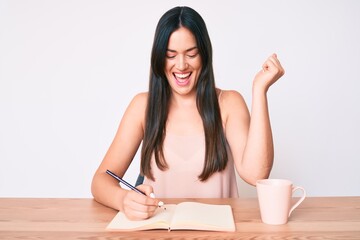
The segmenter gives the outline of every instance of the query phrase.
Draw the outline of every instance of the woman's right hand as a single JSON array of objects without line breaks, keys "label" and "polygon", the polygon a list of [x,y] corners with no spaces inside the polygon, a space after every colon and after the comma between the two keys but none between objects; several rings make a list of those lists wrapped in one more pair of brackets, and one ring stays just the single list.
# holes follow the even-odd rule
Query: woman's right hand
[{"label": "woman's right hand", "polygon": [[147,195],[146,196],[138,193],[132,190],[128,190],[124,196],[122,202],[122,206],[121,211],[125,214],[128,219],[133,220],[142,220],[147,219],[154,215],[156,209],[163,204],[161,201],[155,198],[152,187],[148,185],[140,185],[136,187]]}]

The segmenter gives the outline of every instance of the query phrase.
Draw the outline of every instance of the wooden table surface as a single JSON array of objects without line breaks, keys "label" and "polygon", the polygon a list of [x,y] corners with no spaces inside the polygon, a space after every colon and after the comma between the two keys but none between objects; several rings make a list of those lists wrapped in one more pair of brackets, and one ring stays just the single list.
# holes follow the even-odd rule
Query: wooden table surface
[{"label": "wooden table surface", "polygon": [[176,203],[184,201],[195,201],[214,204],[230,204],[233,210],[237,231],[232,233],[199,231],[175,231],[157,230],[133,232],[109,232],[104,229],[117,212],[98,203],[91,199],[60,199],[56,198],[50,199],[40,198],[36,199],[22,198],[0,198],[0,239],[277,239],[335,239],[339,240],[346,239],[360,239],[360,197],[308,197],[292,214],[287,225],[267,225],[261,222],[257,198],[219,199],[161,199],[167,203]]}]

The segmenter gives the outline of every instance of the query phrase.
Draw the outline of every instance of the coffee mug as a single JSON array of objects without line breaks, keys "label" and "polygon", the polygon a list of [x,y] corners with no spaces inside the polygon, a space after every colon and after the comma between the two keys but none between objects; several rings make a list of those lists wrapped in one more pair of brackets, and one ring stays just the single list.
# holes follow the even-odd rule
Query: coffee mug
[{"label": "coffee mug", "polygon": [[[288,219],[295,208],[299,206],[301,202],[305,199],[306,195],[305,188],[298,186],[293,186],[293,183],[291,181],[284,179],[264,179],[256,181],[256,186],[261,216],[262,221],[267,224],[271,224],[276,225],[288,223]],[[302,190],[302,196],[295,204],[291,205],[294,192],[298,190]]]}]

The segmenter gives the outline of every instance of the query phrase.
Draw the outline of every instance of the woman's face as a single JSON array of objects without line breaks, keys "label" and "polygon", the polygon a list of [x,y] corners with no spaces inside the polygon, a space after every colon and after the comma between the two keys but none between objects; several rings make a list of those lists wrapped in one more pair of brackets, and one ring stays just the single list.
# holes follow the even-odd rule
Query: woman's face
[{"label": "woman's face", "polygon": [[171,34],[169,39],[166,57],[165,66],[165,73],[167,77],[169,83],[174,93],[182,95],[192,94],[196,91],[195,87],[199,77],[201,71],[202,63],[200,55],[197,46],[195,37],[186,27],[181,27],[175,31]]}]

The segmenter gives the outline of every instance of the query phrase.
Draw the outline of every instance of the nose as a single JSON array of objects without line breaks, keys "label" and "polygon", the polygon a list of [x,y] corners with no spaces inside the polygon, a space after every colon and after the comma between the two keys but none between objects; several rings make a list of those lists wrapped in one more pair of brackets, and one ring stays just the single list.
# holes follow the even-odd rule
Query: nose
[{"label": "nose", "polygon": [[188,66],[185,56],[181,55],[179,55],[178,59],[177,57],[176,68],[181,71],[185,70]]}]

